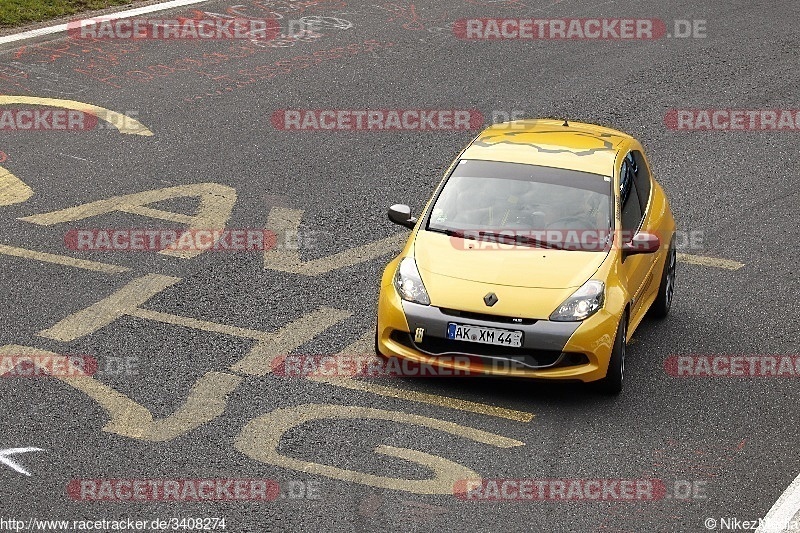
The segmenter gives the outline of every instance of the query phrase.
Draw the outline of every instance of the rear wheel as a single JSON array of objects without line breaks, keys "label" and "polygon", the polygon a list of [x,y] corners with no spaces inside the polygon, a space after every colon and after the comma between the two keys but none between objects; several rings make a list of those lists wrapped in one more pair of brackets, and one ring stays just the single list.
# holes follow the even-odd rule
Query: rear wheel
[{"label": "rear wheel", "polygon": [[662,277],[657,296],[649,312],[656,318],[664,318],[668,315],[672,302],[674,293],[676,273],[676,256],[677,256],[673,239],[670,243],[669,249],[662,273]]},{"label": "rear wheel", "polygon": [[625,363],[627,325],[627,312],[621,318],[613,346],[606,377],[593,383],[599,392],[606,394],[616,394],[620,393],[623,387]]}]

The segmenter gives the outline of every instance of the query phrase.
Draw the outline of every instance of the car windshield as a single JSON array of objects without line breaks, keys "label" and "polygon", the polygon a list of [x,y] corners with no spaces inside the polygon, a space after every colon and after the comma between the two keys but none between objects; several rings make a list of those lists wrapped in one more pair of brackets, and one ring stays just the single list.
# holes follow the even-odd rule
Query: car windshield
[{"label": "car windshield", "polygon": [[439,194],[431,210],[426,229],[480,240],[491,239],[528,246],[540,246],[564,249],[596,250],[605,248],[610,235],[612,196],[611,180],[601,175],[525,164],[469,160],[460,160]]}]

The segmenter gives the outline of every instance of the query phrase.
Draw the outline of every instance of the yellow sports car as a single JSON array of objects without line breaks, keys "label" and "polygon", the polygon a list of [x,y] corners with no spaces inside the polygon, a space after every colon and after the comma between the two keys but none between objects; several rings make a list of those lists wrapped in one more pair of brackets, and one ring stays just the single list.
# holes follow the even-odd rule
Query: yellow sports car
[{"label": "yellow sports car", "polygon": [[417,220],[407,205],[392,205],[388,219],[413,230],[403,251],[385,268],[380,289],[376,343],[377,354],[413,361],[447,373],[593,382],[604,392],[619,393],[623,384],[626,344],[647,312],[665,318],[671,306],[675,282],[675,223],[663,188],[654,180],[640,143],[626,133],[590,124],[549,120],[524,120],[497,124],[484,130],[460,153]]}]

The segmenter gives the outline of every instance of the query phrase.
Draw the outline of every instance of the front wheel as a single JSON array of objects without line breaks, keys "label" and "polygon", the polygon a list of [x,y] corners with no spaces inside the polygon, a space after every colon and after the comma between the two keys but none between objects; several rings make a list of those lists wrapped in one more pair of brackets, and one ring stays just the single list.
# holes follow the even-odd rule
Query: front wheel
[{"label": "front wheel", "polygon": [[623,387],[625,363],[627,325],[627,313],[622,315],[619,323],[610,359],[606,377],[593,383],[597,390],[602,393],[615,395],[621,392]]},{"label": "front wheel", "polygon": [[651,315],[656,318],[663,319],[668,315],[673,299],[675,285],[676,271],[676,256],[677,256],[673,239],[670,244],[667,256],[662,273],[662,277],[657,296],[650,310]]}]

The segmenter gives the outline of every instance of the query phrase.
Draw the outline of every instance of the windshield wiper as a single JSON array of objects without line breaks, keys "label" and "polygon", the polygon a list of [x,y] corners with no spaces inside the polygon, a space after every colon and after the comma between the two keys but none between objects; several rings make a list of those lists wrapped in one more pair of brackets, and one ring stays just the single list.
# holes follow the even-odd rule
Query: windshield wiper
[{"label": "windshield wiper", "polygon": [[[551,249],[563,250],[563,247],[555,243],[529,236],[513,233],[511,235],[484,231],[478,231],[478,234],[482,237],[491,237],[495,239],[495,242],[499,242],[509,244],[508,239],[512,239],[514,243],[519,244],[531,245],[544,248]],[[468,239],[472,237],[464,237]]]},{"label": "windshield wiper", "polygon": [[446,235],[464,238],[464,230],[455,230],[444,228],[440,228],[428,227],[427,230],[432,232],[441,233]]},{"label": "windshield wiper", "polygon": [[520,244],[549,249],[564,250],[565,248],[559,244],[549,241],[535,238],[531,236],[518,234],[505,234],[494,232],[478,230],[456,230],[445,228],[441,228],[429,227],[428,230],[434,232],[461,238],[467,240],[477,240],[477,238],[491,238],[496,242],[507,244]]}]

